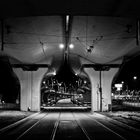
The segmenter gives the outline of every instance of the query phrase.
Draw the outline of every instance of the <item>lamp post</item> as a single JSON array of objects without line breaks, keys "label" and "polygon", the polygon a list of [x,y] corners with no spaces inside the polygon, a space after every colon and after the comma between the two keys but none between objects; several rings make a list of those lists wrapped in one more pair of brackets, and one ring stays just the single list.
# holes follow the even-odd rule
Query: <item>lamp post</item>
[{"label": "lamp post", "polygon": [[5,50],[4,49],[4,21],[5,20],[1,19],[1,51]]},{"label": "lamp post", "polygon": [[99,85],[100,97],[100,110],[102,113],[102,84],[101,80],[102,82],[101,75],[101,69],[99,72]]},{"label": "lamp post", "polygon": [[133,87],[135,91],[137,87],[137,76],[133,76]]},{"label": "lamp post", "polygon": [[121,82],[122,86],[122,93],[124,89],[124,81]]},{"label": "lamp post", "polygon": [[136,80],[137,78],[137,76],[134,76],[133,79]]}]

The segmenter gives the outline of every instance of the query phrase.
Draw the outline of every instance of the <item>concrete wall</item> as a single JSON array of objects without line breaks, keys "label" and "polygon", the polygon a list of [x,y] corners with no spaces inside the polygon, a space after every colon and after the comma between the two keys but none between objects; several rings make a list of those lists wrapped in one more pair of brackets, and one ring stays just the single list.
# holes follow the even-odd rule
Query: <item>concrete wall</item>
[{"label": "concrete wall", "polygon": [[32,111],[40,111],[40,95],[41,97],[40,88],[42,79],[45,73],[47,72],[47,68],[41,68],[36,71],[24,71],[20,68],[15,68],[14,71],[18,77],[20,82],[21,91],[20,92],[20,109],[23,111],[28,111],[30,109]]},{"label": "concrete wall", "polygon": [[97,71],[95,71],[91,68],[85,68],[86,73],[88,74],[91,82],[91,110],[94,111],[99,111],[99,103],[96,102],[100,100],[97,100],[98,89],[99,81],[99,72]]},{"label": "concrete wall", "polygon": [[118,71],[120,69],[116,68],[112,68],[108,71],[102,71],[102,96],[103,100],[102,98],[103,107],[102,105],[103,111],[108,111],[109,107],[110,104],[111,106],[111,91],[112,81],[114,77]]}]

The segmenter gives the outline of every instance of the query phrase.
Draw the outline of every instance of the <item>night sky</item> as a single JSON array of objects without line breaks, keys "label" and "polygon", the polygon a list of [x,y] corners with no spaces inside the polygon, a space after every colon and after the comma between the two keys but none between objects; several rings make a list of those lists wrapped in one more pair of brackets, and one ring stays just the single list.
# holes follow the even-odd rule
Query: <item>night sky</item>
[{"label": "night sky", "polygon": [[6,102],[11,102],[11,103],[16,101],[16,99],[20,91],[19,87],[20,89],[20,87],[18,79],[15,74],[14,74],[11,66],[7,58],[0,58],[0,93],[2,96],[2,100],[4,100]]},{"label": "night sky", "polygon": [[[125,85],[126,83],[129,89],[140,89],[140,56],[136,56],[138,57],[134,57],[134,58],[129,60],[129,61],[125,63],[119,73],[115,82],[117,83],[121,83],[119,82],[124,81]],[[133,78],[135,75],[137,78],[135,81]]]}]

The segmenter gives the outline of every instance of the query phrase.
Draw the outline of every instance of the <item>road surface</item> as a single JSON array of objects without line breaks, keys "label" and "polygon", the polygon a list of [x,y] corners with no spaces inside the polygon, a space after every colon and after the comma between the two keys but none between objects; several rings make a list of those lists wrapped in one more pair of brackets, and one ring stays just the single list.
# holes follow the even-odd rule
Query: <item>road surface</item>
[{"label": "road surface", "polygon": [[122,122],[117,121],[98,113],[82,112],[62,112],[58,111],[60,112],[43,112],[35,113],[24,119],[0,129],[0,140],[53,140],[104,140],[102,139],[109,140],[129,140],[129,139],[133,140],[138,140],[140,135],[140,130],[122,123]]}]

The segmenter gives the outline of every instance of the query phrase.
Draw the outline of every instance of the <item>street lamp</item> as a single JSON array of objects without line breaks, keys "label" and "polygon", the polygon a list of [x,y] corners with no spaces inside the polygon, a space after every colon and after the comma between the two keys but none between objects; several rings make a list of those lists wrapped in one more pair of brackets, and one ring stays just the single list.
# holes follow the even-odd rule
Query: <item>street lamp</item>
[{"label": "street lamp", "polygon": [[62,49],[64,49],[65,45],[64,47],[64,44],[59,44],[59,48]]},{"label": "street lamp", "polygon": [[138,81],[137,80],[138,77],[137,76],[133,76],[133,89],[136,90],[138,85],[137,84]]},{"label": "street lamp", "polygon": [[69,46],[70,49],[73,49],[74,47],[73,43],[72,45],[71,43]]},{"label": "street lamp", "polygon": [[134,76],[133,79],[136,80],[137,78],[137,76]]},{"label": "street lamp", "polygon": [[124,89],[124,81],[121,82],[122,86],[122,92]]}]

